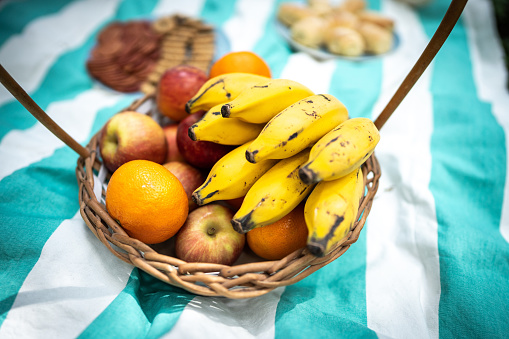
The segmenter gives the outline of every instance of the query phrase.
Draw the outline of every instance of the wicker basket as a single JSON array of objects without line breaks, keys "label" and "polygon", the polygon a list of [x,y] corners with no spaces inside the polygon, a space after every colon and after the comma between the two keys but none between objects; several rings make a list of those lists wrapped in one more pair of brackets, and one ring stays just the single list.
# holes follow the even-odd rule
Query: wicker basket
[{"label": "wicker basket", "polygon": [[[97,156],[98,139],[95,135],[85,149],[71,137],[46,114],[0,64],[0,81],[17,100],[38,120],[50,131],[80,155],[76,170],[79,187],[80,212],[87,226],[108,249],[120,259],[135,266],[161,280],[199,295],[210,296],[221,296],[238,299],[260,296],[278,287],[296,283],[339,257],[356,241],[370,211],[378,186],[380,175],[380,167],[374,154],[363,164],[366,193],[361,201],[357,219],[346,239],[340,243],[325,256],[318,258],[312,255],[304,248],[298,250],[279,261],[258,261],[230,266],[201,263],[189,263],[155,251],[156,246],[151,247],[135,239],[129,237],[125,232],[109,215],[101,201],[105,193],[97,174],[101,172],[101,163]],[[376,127],[380,130],[431,62],[451,32],[466,5],[467,0],[452,0],[446,13],[430,42],[391,99],[374,122]],[[136,110],[151,98],[145,96],[126,109]]]},{"label": "wicker basket", "polygon": [[[315,257],[305,248],[300,249],[277,261],[267,261],[257,258],[261,261],[248,262],[231,266],[205,263],[189,263],[157,251],[158,245],[150,246],[130,237],[107,212],[103,201],[105,190],[104,185],[108,178],[97,155],[98,143],[98,135],[94,135],[87,147],[91,156],[78,158],[76,174],[79,185],[79,199],[81,215],[89,228],[108,249],[120,259],[169,284],[179,287],[196,294],[206,296],[221,296],[238,299],[260,296],[278,287],[292,284],[301,280],[339,257],[357,240],[369,213],[377,190],[380,176],[380,167],[374,154],[363,165],[364,180],[367,193],[361,201],[357,220],[344,242],[340,243],[324,257]],[[146,96],[124,109],[137,111],[151,115],[157,120],[159,118],[152,108],[153,97]],[[141,106],[149,106],[148,112],[142,112]],[[101,185],[99,192],[93,190],[96,185]]]}]

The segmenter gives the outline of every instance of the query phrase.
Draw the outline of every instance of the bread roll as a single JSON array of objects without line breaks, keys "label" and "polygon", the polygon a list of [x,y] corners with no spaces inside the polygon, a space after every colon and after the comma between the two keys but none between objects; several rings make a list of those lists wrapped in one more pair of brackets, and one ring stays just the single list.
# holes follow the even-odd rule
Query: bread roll
[{"label": "bread roll", "polygon": [[348,11],[354,13],[358,13],[365,10],[366,6],[366,4],[365,0],[345,0],[338,4],[336,8],[339,10],[343,10]]},{"label": "bread roll", "polygon": [[358,25],[360,21],[359,17],[351,12],[345,11],[333,11],[324,17],[327,21],[331,29],[337,27],[345,27],[354,28]]},{"label": "bread roll", "polygon": [[327,49],[332,53],[346,56],[355,57],[359,56],[363,54],[365,50],[365,45],[364,40],[360,33],[352,28],[344,27],[336,27],[327,32],[325,37]]},{"label": "bread roll", "polygon": [[376,54],[380,54],[388,52],[392,48],[393,44],[393,36],[392,32],[377,25],[372,23],[367,22],[363,22],[358,26],[358,30],[364,39],[366,47],[366,52]]},{"label": "bread roll", "polygon": [[395,21],[390,18],[376,12],[372,11],[364,11],[360,13],[359,12],[358,17],[359,19],[364,22],[369,22],[377,25],[388,30],[392,31],[394,27],[394,22]]},{"label": "bread roll", "polygon": [[278,10],[277,17],[280,22],[288,27],[292,26],[296,22],[304,18],[315,15],[313,11],[308,7],[302,6],[297,4],[289,3],[284,3],[280,5]]},{"label": "bread roll", "polygon": [[316,17],[308,17],[300,20],[291,26],[291,35],[292,39],[301,44],[313,48],[319,48],[323,44],[324,40],[324,34],[326,30],[327,26],[326,21],[322,18],[314,16]]},{"label": "bread roll", "polygon": [[315,14],[321,16],[325,15],[330,12],[332,8],[330,3],[329,0],[308,0],[309,9],[310,8],[311,8]]}]

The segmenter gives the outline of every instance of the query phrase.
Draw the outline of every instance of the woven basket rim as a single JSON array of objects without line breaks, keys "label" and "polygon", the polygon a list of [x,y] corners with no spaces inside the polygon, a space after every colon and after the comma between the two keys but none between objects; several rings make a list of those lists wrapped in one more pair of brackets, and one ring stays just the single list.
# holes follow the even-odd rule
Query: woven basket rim
[{"label": "woven basket rim", "polygon": [[[80,157],[77,162],[76,173],[79,189],[80,214],[90,230],[113,254],[123,261],[136,267],[162,281],[195,294],[205,296],[221,296],[233,299],[251,298],[263,295],[278,287],[294,284],[340,257],[358,238],[368,216],[378,187],[381,173],[379,164],[374,152],[362,166],[366,193],[361,200],[357,219],[348,235],[327,254],[322,257],[314,257],[305,247],[295,251],[281,260],[252,262],[233,266],[204,263],[189,263],[174,257],[159,253],[152,247],[136,239],[130,237],[108,213],[104,204],[97,200],[94,191],[95,181],[94,176],[101,168],[101,161],[98,157],[98,148],[99,132],[91,138],[87,148],[90,153],[89,157]],[[140,106],[154,97],[147,95],[135,101],[123,111],[130,110],[136,111]]]}]

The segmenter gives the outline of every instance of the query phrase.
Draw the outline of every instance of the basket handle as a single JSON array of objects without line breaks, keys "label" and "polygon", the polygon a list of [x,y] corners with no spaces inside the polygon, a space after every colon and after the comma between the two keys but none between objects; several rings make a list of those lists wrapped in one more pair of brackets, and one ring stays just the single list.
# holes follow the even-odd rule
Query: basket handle
[{"label": "basket handle", "polygon": [[90,156],[90,152],[69,135],[53,120],[44,112],[26,92],[12,77],[0,63],[0,81],[4,86],[27,110],[52,133],[82,157],[86,158]]},{"label": "basket handle", "polygon": [[459,18],[468,0],[452,0],[452,1],[439,26],[423,52],[411,70],[393,96],[386,106],[374,122],[375,126],[380,130],[385,123],[389,118],[405,97],[416,82],[426,69],[436,55],[451,32]]}]

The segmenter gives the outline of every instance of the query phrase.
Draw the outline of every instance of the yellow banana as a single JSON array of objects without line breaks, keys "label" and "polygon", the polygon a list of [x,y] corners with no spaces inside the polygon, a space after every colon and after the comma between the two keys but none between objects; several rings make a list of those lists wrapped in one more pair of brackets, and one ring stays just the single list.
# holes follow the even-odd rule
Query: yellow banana
[{"label": "yellow banana", "polygon": [[188,131],[189,137],[195,141],[208,141],[220,144],[229,145],[241,145],[256,138],[265,125],[261,124],[251,124],[235,118],[231,118],[227,119],[222,117],[220,111],[222,104],[219,104],[210,109],[201,119],[190,127]]},{"label": "yellow banana", "polygon": [[241,92],[235,99],[224,105],[221,109],[222,116],[226,118],[237,118],[252,123],[266,123],[279,112],[294,103],[304,98],[314,94],[311,90],[299,83],[291,80],[283,79],[270,79],[263,82],[259,83],[248,88]]},{"label": "yellow banana", "polygon": [[345,121],[321,138],[311,149],[309,161],[300,169],[299,173],[301,180],[308,184],[314,183],[324,180],[333,180],[341,177],[351,172],[362,164],[373,152],[380,139],[380,135],[378,130],[371,120],[367,118],[354,118]]},{"label": "yellow banana", "polygon": [[307,185],[302,182],[298,175],[298,171],[301,165],[307,161],[309,154],[309,149],[301,152],[287,159],[281,160],[258,179],[248,191],[244,198],[241,206],[234,216],[231,222],[235,230],[240,233],[245,233],[254,228],[271,224],[282,218],[296,207],[307,195],[314,185]]},{"label": "yellow banana", "polygon": [[208,80],[190,100],[186,103],[186,111],[191,114],[203,110],[208,110],[216,105],[226,103],[237,97],[241,91],[258,83],[267,81],[269,78],[255,74],[245,73],[229,73],[217,76]]},{"label": "yellow banana", "polygon": [[221,158],[211,169],[205,182],[193,192],[192,197],[193,201],[200,206],[214,201],[234,199],[244,196],[255,181],[259,178],[277,162],[276,160],[269,160],[254,164],[249,163],[245,158],[245,151],[251,142],[245,144],[236,148]]},{"label": "yellow banana", "polygon": [[348,119],[348,112],[346,108],[338,99],[331,95],[321,95],[313,95],[300,100],[284,109],[269,121],[247,150],[246,157],[252,163],[267,159],[282,159],[287,158],[299,152],[313,144],[330,131],[341,123]]},{"label": "yellow banana", "polygon": [[360,201],[364,194],[364,187],[363,174],[360,167],[346,176],[332,181],[322,181],[316,185],[306,201],[304,209],[304,213],[306,224],[308,228],[308,234],[307,247],[312,254],[319,257],[326,254],[340,241],[348,234],[357,217]]}]

